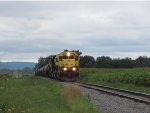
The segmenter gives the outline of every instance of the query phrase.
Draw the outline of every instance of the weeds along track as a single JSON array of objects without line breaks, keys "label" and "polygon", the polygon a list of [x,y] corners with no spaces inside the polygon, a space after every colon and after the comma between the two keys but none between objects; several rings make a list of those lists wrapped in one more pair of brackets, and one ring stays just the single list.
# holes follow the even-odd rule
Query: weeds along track
[{"label": "weeds along track", "polygon": [[76,83],[70,82],[72,83],[80,86],[83,87],[90,89],[96,90],[99,91],[106,93],[110,95],[118,96],[124,98],[125,98],[136,101],[137,102],[138,102],[150,105],[150,94],[143,93],[130,91],[116,88],[109,87],[100,85],[93,84],[80,82],[74,82]]}]

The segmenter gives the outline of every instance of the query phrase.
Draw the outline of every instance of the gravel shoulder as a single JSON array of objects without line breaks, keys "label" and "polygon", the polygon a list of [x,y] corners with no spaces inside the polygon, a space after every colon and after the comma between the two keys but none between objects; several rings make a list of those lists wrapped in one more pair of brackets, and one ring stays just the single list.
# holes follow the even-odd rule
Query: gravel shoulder
[{"label": "gravel shoulder", "polygon": [[97,106],[97,108],[105,112],[106,113],[150,113],[150,105],[145,105],[147,104],[140,103],[127,99],[116,96],[114,96],[98,91],[94,91],[96,90],[81,87],[81,91],[82,91],[84,95],[88,96],[88,97],[91,101],[91,102]]}]

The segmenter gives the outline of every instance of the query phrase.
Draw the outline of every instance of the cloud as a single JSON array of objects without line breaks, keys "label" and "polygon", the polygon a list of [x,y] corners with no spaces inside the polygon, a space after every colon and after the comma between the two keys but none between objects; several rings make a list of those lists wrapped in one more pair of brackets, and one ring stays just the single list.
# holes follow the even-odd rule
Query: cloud
[{"label": "cloud", "polygon": [[150,18],[149,9],[150,2],[116,2],[108,1],[106,2],[101,1],[97,2],[0,2],[0,52],[6,51],[7,55],[2,60],[22,60],[37,61],[38,57],[51,54],[56,54],[66,49],[78,49],[82,51],[84,56],[86,54],[95,56],[108,55],[114,57],[126,57],[128,56],[134,58],[140,55],[150,55],[149,52],[150,32],[149,34],[150,26]]}]

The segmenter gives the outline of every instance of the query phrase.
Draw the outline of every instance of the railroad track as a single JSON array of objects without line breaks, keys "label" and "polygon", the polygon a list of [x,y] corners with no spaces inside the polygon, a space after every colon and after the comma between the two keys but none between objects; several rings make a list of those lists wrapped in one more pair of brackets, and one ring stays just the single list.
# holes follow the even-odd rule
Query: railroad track
[{"label": "railroad track", "polygon": [[79,82],[72,83],[74,82],[71,83],[76,84],[82,87],[83,87],[99,91],[112,95],[117,96],[124,98],[125,98],[136,101],[142,103],[150,105],[150,94],[143,93],[130,91],[128,90],[126,90],[115,88],[110,87],[106,86],[99,85],[87,83]]},{"label": "railroad track", "polygon": [[[124,98],[125,98],[136,101],[142,103],[150,105],[150,94],[149,94],[138,92],[131,91],[122,89],[115,88],[101,85],[94,84],[81,82],[67,82],[67,83],[75,84],[80,86],[83,87],[90,89],[91,89],[103,92],[104,93],[112,95],[117,96]],[[46,79],[51,79],[46,77],[44,77],[40,77]],[[52,79],[52,80],[57,81],[57,80]],[[61,80],[62,83],[66,83],[66,82],[62,82]]]}]

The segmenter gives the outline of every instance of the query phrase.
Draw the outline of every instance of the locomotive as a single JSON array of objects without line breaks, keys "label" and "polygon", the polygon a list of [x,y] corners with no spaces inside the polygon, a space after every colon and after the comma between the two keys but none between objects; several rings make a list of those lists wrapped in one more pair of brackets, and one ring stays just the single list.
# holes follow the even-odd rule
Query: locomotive
[{"label": "locomotive", "polygon": [[65,50],[64,51],[56,55],[51,56],[50,59],[47,64],[36,70],[35,73],[36,75],[45,76],[55,79],[66,81],[75,81],[79,79],[79,56],[81,53],[82,52],[71,50],[73,51]]}]

